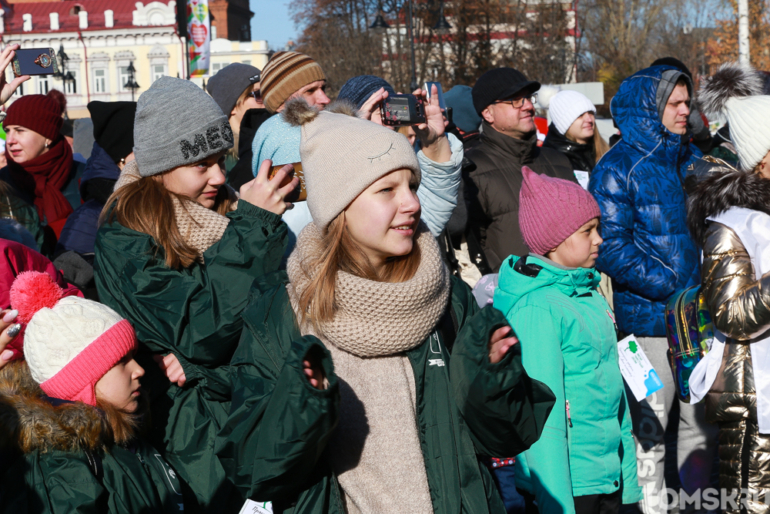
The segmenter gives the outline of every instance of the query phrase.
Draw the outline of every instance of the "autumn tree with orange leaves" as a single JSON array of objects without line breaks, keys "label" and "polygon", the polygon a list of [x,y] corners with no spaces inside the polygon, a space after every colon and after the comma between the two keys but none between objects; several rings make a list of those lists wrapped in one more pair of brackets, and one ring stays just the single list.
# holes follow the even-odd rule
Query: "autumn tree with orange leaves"
[{"label": "autumn tree with orange leaves", "polygon": [[[766,0],[749,0],[749,30],[750,52],[750,64],[759,70],[770,70],[770,2]],[[738,60],[738,17],[736,0],[727,0],[732,9],[732,15],[716,21],[716,28],[713,36],[707,43],[708,63],[714,66],[724,63]]]}]

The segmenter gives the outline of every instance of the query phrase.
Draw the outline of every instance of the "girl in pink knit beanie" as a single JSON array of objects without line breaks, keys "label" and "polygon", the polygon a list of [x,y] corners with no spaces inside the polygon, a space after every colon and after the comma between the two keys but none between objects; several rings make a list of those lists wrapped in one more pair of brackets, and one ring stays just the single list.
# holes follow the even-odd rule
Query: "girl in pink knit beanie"
[{"label": "girl in pink knit beanie", "polygon": [[183,513],[181,489],[174,470],[138,434],[147,407],[139,384],[145,370],[134,360],[136,337],[131,324],[105,305],[75,296],[64,297],[65,292],[46,272],[26,271],[19,274],[10,289],[11,306],[18,312],[16,320],[24,326],[24,360],[12,363],[0,370],[0,454],[11,457],[0,474],[3,485],[3,512],[44,512],[43,504],[58,512],[159,513]]},{"label": "girl in pink knit beanie", "polygon": [[541,175],[523,166],[524,181],[520,193],[519,219],[522,235],[532,252],[525,257],[510,256],[502,263],[493,302],[495,307],[504,313],[520,340],[523,365],[529,375],[549,386],[556,396],[556,404],[546,422],[543,437],[517,458],[515,475],[516,487],[535,495],[540,511],[582,514],[617,513],[621,504],[636,503],[641,498],[629,410],[618,362],[617,334],[612,311],[604,298],[597,290],[601,275],[594,267],[602,240],[599,234],[600,211],[595,199],[578,184]]}]

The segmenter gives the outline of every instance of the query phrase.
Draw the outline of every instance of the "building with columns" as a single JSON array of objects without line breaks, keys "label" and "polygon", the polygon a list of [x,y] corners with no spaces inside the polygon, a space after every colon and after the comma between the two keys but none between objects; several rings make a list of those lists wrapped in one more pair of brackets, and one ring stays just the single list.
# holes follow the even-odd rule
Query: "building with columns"
[{"label": "building with columns", "polygon": [[[156,80],[165,75],[183,78],[187,76],[185,42],[178,34],[176,28],[176,0],[154,0],[147,2],[132,0],[44,0],[5,4],[0,11],[0,38],[3,44],[18,43],[23,48],[49,48],[58,53],[62,49],[67,57],[63,70],[68,79],[52,76],[38,76],[25,83],[17,94],[46,94],[52,87],[64,91],[68,102],[68,116],[74,118],[88,116],[87,103],[94,100],[109,101],[123,101],[135,99]],[[267,41],[242,42],[213,39],[211,46],[212,75],[220,68],[222,62],[248,62],[261,68],[267,60]],[[134,69],[133,83],[139,88],[130,89],[131,65]],[[195,81],[201,84],[206,76]]]}]

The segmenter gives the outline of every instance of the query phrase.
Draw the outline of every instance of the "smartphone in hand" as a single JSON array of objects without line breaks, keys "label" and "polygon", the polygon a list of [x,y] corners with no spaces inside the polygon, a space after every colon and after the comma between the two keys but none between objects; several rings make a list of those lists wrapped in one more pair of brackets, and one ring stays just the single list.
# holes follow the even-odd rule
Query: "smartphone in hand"
[{"label": "smartphone in hand", "polygon": [[51,75],[59,72],[56,54],[52,48],[32,48],[30,49],[19,49],[15,51],[15,55],[12,61],[12,66],[15,77],[26,75]]}]

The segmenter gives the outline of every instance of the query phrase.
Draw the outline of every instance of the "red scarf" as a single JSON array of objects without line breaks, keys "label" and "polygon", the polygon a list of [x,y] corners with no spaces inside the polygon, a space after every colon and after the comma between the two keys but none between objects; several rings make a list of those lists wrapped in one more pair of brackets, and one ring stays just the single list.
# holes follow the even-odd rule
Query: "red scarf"
[{"label": "red scarf", "polygon": [[73,154],[70,146],[64,138],[60,139],[50,147],[49,151],[29,161],[20,164],[13,161],[10,152],[6,151],[8,163],[13,181],[18,188],[29,195],[34,194],[34,203],[41,220],[49,224],[65,218],[73,212],[73,208],[61,191],[67,182],[72,171],[73,161]]}]

